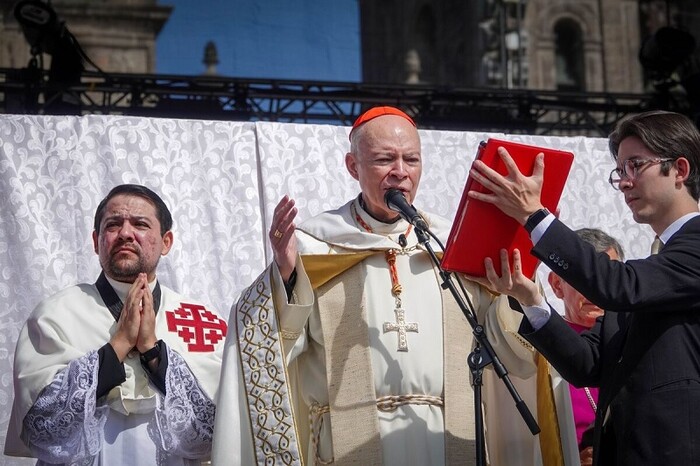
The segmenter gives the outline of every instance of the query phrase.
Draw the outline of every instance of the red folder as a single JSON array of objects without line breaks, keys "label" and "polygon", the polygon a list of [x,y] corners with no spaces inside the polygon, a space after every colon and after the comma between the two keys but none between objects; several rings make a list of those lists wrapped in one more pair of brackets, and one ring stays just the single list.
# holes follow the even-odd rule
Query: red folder
[{"label": "red folder", "polygon": [[[513,250],[517,248],[521,251],[523,273],[529,277],[533,276],[538,263],[537,259],[529,253],[532,245],[529,235],[523,226],[491,204],[469,198],[468,191],[488,192],[481,184],[469,177],[466,183],[445,250],[441,265],[444,270],[459,272],[474,276],[485,276],[484,258],[492,257],[497,274],[501,275],[500,249],[507,249],[511,259]],[[573,159],[573,153],[494,139],[480,143],[477,158],[502,175],[507,175],[507,169],[497,152],[498,146],[506,148],[521,172],[528,177],[532,174],[536,155],[544,152],[544,177],[541,196],[541,203],[552,212],[556,211]]]}]

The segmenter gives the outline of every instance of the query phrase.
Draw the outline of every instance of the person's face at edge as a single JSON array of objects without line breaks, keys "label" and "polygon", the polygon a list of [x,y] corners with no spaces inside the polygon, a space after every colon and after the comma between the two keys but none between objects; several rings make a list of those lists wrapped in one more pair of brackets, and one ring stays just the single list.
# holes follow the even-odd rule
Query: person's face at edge
[{"label": "person's face at edge", "polygon": [[126,194],[119,194],[108,201],[99,228],[99,234],[93,231],[93,244],[102,268],[107,276],[121,282],[132,283],[140,273],[146,273],[150,283],[155,277],[155,271],[160,258],[168,253],[172,245],[173,237],[171,230],[160,236],[161,225],[157,217],[155,206],[144,197]]},{"label": "person's face at edge", "polygon": [[[549,276],[549,282],[555,295],[563,301],[565,309],[565,318],[569,321],[587,328],[591,328],[595,323],[596,318],[603,315],[604,311],[600,308],[586,299],[585,297],[560,277],[551,272]],[[616,260],[621,260],[615,249],[610,248],[606,252],[611,259]]]},{"label": "person's face at edge", "polygon": [[[661,163],[650,164],[640,167],[634,179],[622,179],[618,187],[624,196],[625,201],[637,223],[650,225],[657,233],[662,231],[684,212],[680,211],[685,207],[686,202],[679,202],[682,195],[687,192],[680,179],[675,161],[668,176],[663,175]],[[628,160],[634,159],[645,160],[654,160],[662,157],[648,149],[638,137],[630,136],[621,141],[618,151],[617,164],[621,166]],[[682,163],[686,163],[685,158]]]}]

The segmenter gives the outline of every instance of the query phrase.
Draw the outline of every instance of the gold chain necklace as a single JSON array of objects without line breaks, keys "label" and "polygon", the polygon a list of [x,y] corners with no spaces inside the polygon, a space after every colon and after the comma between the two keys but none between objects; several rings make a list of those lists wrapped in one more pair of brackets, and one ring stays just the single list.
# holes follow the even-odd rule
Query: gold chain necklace
[{"label": "gold chain necklace", "polygon": [[590,391],[589,387],[583,387],[586,395],[591,406],[594,412],[594,414],[597,410],[597,405]]},{"label": "gold chain necklace", "polygon": [[[597,404],[593,398],[592,394],[590,391],[589,387],[585,386],[583,388],[590,405],[593,409],[594,413],[597,412]],[[576,324],[565,317],[567,316],[562,316],[563,320],[568,323],[572,324]]]}]

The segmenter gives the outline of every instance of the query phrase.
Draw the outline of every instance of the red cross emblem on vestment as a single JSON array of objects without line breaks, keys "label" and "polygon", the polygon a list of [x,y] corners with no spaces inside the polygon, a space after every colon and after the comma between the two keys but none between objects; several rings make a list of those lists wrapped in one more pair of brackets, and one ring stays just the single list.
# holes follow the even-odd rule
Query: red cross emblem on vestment
[{"label": "red cross emblem on vestment", "polygon": [[172,311],[166,311],[166,315],[168,331],[176,333],[188,346],[188,350],[192,352],[207,352],[214,351],[214,345],[224,338],[227,332],[227,323],[201,305],[185,303],[180,303],[180,307]]}]

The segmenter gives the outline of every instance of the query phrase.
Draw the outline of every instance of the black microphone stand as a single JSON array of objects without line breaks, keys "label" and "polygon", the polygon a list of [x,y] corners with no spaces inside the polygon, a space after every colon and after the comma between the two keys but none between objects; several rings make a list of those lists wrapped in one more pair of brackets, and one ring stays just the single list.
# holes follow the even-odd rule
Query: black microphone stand
[{"label": "black microphone stand", "polygon": [[463,287],[462,290],[469,306],[465,302],[459,292],[455,287],[452,278],[451,273],[442,269],[441,263],[429,242],[429,237],[425,230],[414,225],[418,242],[422,244],[439,270],[443,282],[440,286],[444,289],[449,289],[473,330],[473,334],[476,342],[475,347],[469,355],[467,362],[470,368],[473,380],[476,445],[476,466],[486,466],[484,422],[481,406],[482,394],[481,395],[483,369],[490,364],[493,364],[493,369],[505,385],[514,401],[517,409],[533,435],[539,434],[540,429],[526,404],[519,395],[508,376],[508,372],[497,356],[486,335],[483,326],[477,322],[472,304]]}]

